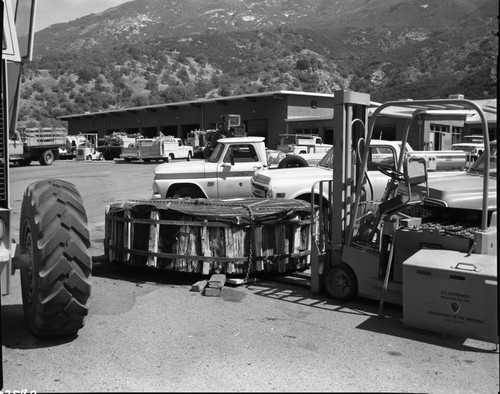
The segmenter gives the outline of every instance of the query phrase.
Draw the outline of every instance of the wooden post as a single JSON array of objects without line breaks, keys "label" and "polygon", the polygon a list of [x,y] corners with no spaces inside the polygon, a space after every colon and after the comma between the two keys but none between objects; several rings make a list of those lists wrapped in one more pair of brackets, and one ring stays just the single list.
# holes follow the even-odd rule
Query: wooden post
[{"label": "wooden post", "polygon": [[[271,272],[275,270],[274,262],[275,264],[276,260],[274,259],[269,259],[269,256],[273,256],[275,253],[275,234],[274,227],[270,226],[271,225],[267,225],[262,228],[262,238],[261,236],[262,243],[262,254],[266,259],[266,263],[264,264],[264,268],[266,272]],[[267,264],[267,269],[265,268]]]},{"label": "wooden post", "polygon": [[[210,246],[210,240],[208,228],[207,226],[203,226],[201,230],[201,254],[204,256],[212,256],[212,252]],[[210,272],[211,267],[211,263],[207,261],[202,261],[202,270],[201,270],[203,275],[208,275]],[[208,220],[204,220],[205,223],[208,223]]]},{"label": "wooden post", "polygon": [[[292,253],[297,253],[301,251],[301,226],[298,224],[293,224],[292,230],[293,232],[293,242]],[[292,259],[294,263],[295,268],[302,268],[303,264],[303,258],[299,257]]]},{"label": "wooden post", "polygon": [[[224,228],[225,242],[225,257],[236,258],[245,257],[245,237],[246,233],[245,229],[240,228],[236,227],[237,228]],[[226,267],[231,270],[231,272],[241,273],[245,272],[245,264],[240,262],[236,263],[227,263]],[[229,268],[231,264],[233,267]]]},{"label": "wooden post", "polygon": [[[128,209],[124,211],[124,217],[125,221],[124,223],[123,244],[124,248],[130,250],[132,245],[132,238],[133,240],[132,233],[131,211],[132,210]],[[125,251],[124,254],[124,262],[129,262],[131,255],[129,252]]]},{"label": "wooden post", "polygon": [[[159,222],[158,224],[159,216],[159,211],[151,211],[150,218],[154,221],[150,226],[149,240],[148,251],[151,253],[158,253],[159,237]],[[153,255],[148,255],[147,266],[152,267],[157,267],[157,256]]]},{"label": "wooden post", "polygon": [[[179,256],[196,256],[197,254],[196,248],[197,230],[195,226],[185,225],[181,225],[176,233],[176,237],[175,238],[176,242],[173,249],[175,254]],[[194,261],[198,264],[198,260],[193,260],[190,258],[178,257],[175,266],[175,270],[183,272],[192,272],[193,268],[192,266]],[[187,223],[186,217],[183,217],[183,221]]]},{"label": "wooden post", "polygon": [[[262,234],[262,228],[263,227],[259,226],[258,227],[254,227],[254,235],[255,247],[254,252],[255,250],[255,256],[258,258],[263,256]],[[264,260],[262,259],[256,259],[255,264],[256,271],[263,271],[264,269]]]},{"label": "wooden post", "polygon": [[[110,246],[116,246],[117,223],[117,222],[114,217],[115,216],[110,216],[111,224],[111,235],[109,240]],[[109,261],[112,263],[113,262],[117,259],[117,251],[113,249],[110,249]]]},{"label": "wooden post", "polygon": [[109,219],[109,214],[110,206],[105,206],[105,235],[104,240],[105,238],[105,242],[104,252],[108,259],[108,262],[111,262],[110,256],[111,250],[105,244],[109,244],[110,240],[111,228],[110,229],[111,224],[110,217]]},{"label": "wooden post", "polygon": [[[274,227],[275,235],[275,254],[280,255],[287,253],[286,245],[288,241],[286,237],[285,225],[279,224]],[[286,265],[289,259],[284,257],[279,256],[278,259],[278,268],[279,272],[286,272]]]}]

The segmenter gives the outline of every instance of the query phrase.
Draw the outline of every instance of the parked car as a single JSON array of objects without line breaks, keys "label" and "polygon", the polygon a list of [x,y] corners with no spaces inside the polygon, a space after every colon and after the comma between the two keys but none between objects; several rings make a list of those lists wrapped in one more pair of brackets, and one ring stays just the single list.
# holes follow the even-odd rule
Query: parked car
[{"label": "parked car", "polygon": [[484,140],[482,135],[471,135],[467,136],[464,136],[461,143],[457,143],[452,145],[451,150],[461,150],[466,152],[468,156],[468,161],[470,162],[474,161],[483,153],[484,149]]}]

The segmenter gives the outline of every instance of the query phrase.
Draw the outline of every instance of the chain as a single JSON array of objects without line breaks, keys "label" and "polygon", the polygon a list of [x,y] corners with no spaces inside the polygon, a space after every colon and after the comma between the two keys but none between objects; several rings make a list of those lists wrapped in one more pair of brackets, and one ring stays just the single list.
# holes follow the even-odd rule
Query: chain
[{"label": "chain", "polygon": [[251,269],[253,263],[253,259],[254,237],[254,215],[252,210],[250,206],[246,206],[249,212],[250,220],[250,227],[249,248],[249,254],[247,263],[247,267],[245,276],[244,283],[248,283],[248,281]]}]

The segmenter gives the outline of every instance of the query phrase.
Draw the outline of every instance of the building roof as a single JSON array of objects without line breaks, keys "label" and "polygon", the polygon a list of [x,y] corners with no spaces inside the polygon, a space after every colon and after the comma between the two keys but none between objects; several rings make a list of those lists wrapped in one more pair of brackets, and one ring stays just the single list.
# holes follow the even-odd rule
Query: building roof
[{"label": "building roof", "polygon": [[201,99],[161,104],[133,107],[114,109],[104,111],[92,112],[88,112],[81,114],[68,115],[60,116],[59,119],[64,120],[77,117],[98,115],[101,114],[126,112],[131,111],[137,111],[158,108],[169,108],[167,107],[175,108],[181,106],[195,106],[197,105],[238,100],[255,99],[265,97],[271,97],[282,98],[286,95],[308,96],[317,97],[333,98],[334,94],[315,93],[298,91],[278,90],[280,91],[274,91],[268,92],[247,94],[232,96]]},{"label": "building roof", "polygon": [[[287,95],[334,98],[334,94],[315,93],[298,91],[280,90],[268,92],[247,94],[233,96],[191,100],[187,101],[134,107],[106,110],[107,111],[90,112],[79,114],[60,116],[59,119],[64,120],[86,116],[92,116],[105,114],[149,110],[157,108],[175,108],[181,106],[197,106],[197,105],[238,100],[245,100],[267,97],[271,97],[282,98]],[[471,100],[482,108],[488,123],[496,123],[497,105],[497,99],[486,99],[484,100]],[[476,111],[465,108],[453,108],[445,106],[446,107],[437,108],[433,111],[453,111],[457,115],[461,114],[466,116],[466,124],[478,124],[482,122]],[[389,107],[383,110],[383,116],[406,118],[412,118],[414,111],[418,108],[396,107]],[[285,122],[293,122],[323,120],[329,120],[333,119],[333,108],[330,114],[319,116],[292,116],[285,119]],[[383,104],[371,100],[368,112],[369,118],[373,113],[377,107]],[[427,113],[432,114],[431,109]]]},{"label": "building roof", "polygon": [[[418,105],[411,107],[404,107],[390,106],[386,108],[381,112],[384,116],[404,118],[411,118],[416,111],[422,111],[430,115],[443,115],[452,113],[457,115],[461,115],[465,116],[465,124],[480,124],[481,120],[477,111],[465,105],[446,104],[430,106],[425,108]],[[486,100],[470,100],[470,101],[482,108],[487,123],[497,123],[497,99],[488,99]],[[382,103],[376,103],[376,105],[370,105],[368,116],[372,116],[374,112]],[[407,100],[411,102],[413,100]]]}]

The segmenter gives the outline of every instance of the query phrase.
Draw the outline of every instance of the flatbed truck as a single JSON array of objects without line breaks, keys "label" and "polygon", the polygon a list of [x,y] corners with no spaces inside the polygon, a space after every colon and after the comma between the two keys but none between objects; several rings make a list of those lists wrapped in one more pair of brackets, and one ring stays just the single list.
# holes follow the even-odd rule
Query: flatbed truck
[{"label": "flatbed truck", "polygon": [[39,161],[40,164],[45,166],[52,165],[54,161],[59,158],[59,152],[60,148],[64,148],[66,145],[67,130],[65,128],[43,127],[35,128],[24,128],[13,133],[13,138],[9,140],[9,161],[24,166],[30,165],[32,161]]}]

